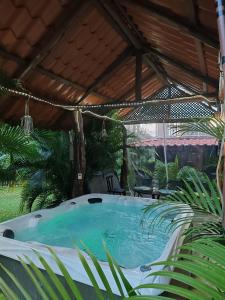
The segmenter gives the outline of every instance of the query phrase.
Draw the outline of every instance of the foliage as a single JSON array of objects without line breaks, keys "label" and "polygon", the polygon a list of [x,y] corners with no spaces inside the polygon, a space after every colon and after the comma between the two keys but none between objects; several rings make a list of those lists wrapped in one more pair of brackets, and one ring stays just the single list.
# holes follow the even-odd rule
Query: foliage
[{"label": "foliage", "polygon": [[121,125],[114,122],[105,121],[105,126],[107,133],[107,137],[102,137],[102,129],[103,125],[102,121],[95,120],[90,123],[86,130],[85,134],[86,138],[86,150],[87,172],[87,177],[91,177],[94,172],[108,169],[112,169],[118,171],[121,165],[122,149],[122,134]]},{"label": "foliage", "polygon": [[2,184],[9,184],[16,181],[18,174],[18,164],[24,163],[25,161],[30,160],[36,159],[39,155],[37,150],[34,145],[33,140],[26,136],[23,131],[19,126],[14,127],[7,124],[2,123],[0,126],[0,180]]},{"label": "foliage", "polygon": [[191,178],[189,178],[190,176],[192,177],[196,175],[197,173],[198,178],[202,179],[201,180],[201,182],[205,183],[205,179],[207,175],[204,173],[198,170],[193,167],[189,166],[185,166],[181,168],[178,172],[176,178],[178,180],[187,180]]},{"label": "foliage", "polygon": [[210,135],[210,136],[214,137],[219,140],[222,140],[225,124],[225,122],[219,117],[206,117],[208,118],[203,118],[199,120],[189,122],[179,125],[179,130],[176,131],[179,133],[184,134],[188,132],[198,132]]},{"label": "foliage", "polygon": [[203,183],[201,177],[199,177],[197,172],[189,174],[189,180],[184,181],[185,188],[181,188],[173,194],[166,197],[167,203],[160,201],[149,204],[145,209],[145,220],[147,223],[148,216],[157,211],[157,215],[150,225],[150,227],[158,225],[165,220],[166,216],[174,215],[174,220],[168,230],[174,230],[178,227],[187,223],[193,222],[196,225],[186,230],[185,235],[189,238],[195,239],[205,235],[210,236],[221,236],[223,231],[221,223],[222,217],[222,207],[219,194],[215,182],[213,182],[205,175]]},{"label": "foliage", "polygon": [[[32,208],[37,208],[45,207],[59,201],[70,198],[71,186],[72,186],[71,165],[69,158],[69,138],[67,133],[61,132],[56,132],[44,130],[35,130],[29,137],[25,135],[23,131],[19,126],[15,127],[7,124],[0,124],[0,180],[3,185],[8,185],[12,183],[22,184],[23,188],[21,206],[21,210],[30,212]],[[34,202],[35,206],[33,207]]]},{"label": "foliage", "polygon": [[37,147],[40,158],[26,163],[23,167],[23,176],[27,179],[23,189],[22,196],[21,209],[30,212],[35,204],[35,209],[37,209],[58,203],[62,201],[70,198],[70,194],[72,187],[72,172],[71,163],[69,159],[69,135],[63,132],[41,131],[36,130],[32,135]]},{"label": "foliage", "polygon": [[[217,242],[209,239],[200,239],[182,247],[181,248],[181,252],[165,261],[153,264],[155,266],[163,265],[169,268],[161,271],[154,272],[149,276],[157,276],[168,277],[189,286],[185,288],[176,286],[172,284],[168,285],[160,284],[144,284],[139,286],[134,289],[158,288],[179,296],[189,300],[204,300],[211,299],[219,300],[225,299],[225,247]],[[145,299],[160,299],[160,298],[150,296]],[[166,296],[161,298],[162,299],[172,299]],[[175,268],[177,269],[174,271],[169,270]]]},{"label": "foliage", "polygon": [[[63,264],[63,263],[53,250],[49,249],[49,250],[59,269],[62,273],[65,279],[65,286],[61,283],[47,262],[40,254],[36,252],[37,257],[42,266],[45,268],[50,279],[50,283],[43,275],[33,262],[26,256],[25,259],[19,258],[24,268],[34,285],[42,300],[43,299],[63,299],[67,300],[72,299],[76,299],[80,300],[84,299],[76,284]],[[125,293],[131,296],[135,296],[136,294],[132,287],[123,274],[121,269],[118,265],[106,250],[107,259],[108,261],[110,270],[122,297],[124,297]],[[92,270],[83,254],[79,251],[78,253],[82,264],[95,290],[97,299],[105,300],[105,298]],[[111,289],[110,284],[101,267],[101,266],[97,260],[87,248],[87,251],[92,261],[93,265],[100,278],[102,284],[106,290],[108,298],[112,300],[115,299]],[[1,267],[9,277],[14,284],[19,290],[24,299],[31,300],[32,296],[27,293],[25,288],[13,274],[2,265]],[[12,289],[8,287],[4,279],[0,279],[0,287],[7,300],[8,299],[20,299],[16,293]],[[27,265],[29,262],[29,268]]]},{"label": "foliage", "polygon": [[36,150],[32,147],[31,143],[32,143],[30,139],[24,133],[22,129],[18,126],[14,127],[7,124],[0,124],[0,153],[9,154],[11,155],[15,158],[33,158],[36,154]]},{"label": "foliage", "polygon": [[[169,183],[176,182],[176,185],[182,185],[182,180],[186,180],[192,173],[196,174],[196,173],[203,179],[205,175],[201,172],[197,170],[190,166],[185,166],[181,168],[180,169],[180,165],[178,157],[176,156],[174,161],[172,162],[167,163],[168,173]],[[153,175],[153,179],[157,181],[159,184],[159,188],[162,188],[166,186],[166,167],[165,163],[159,160],[156,160]]]}]

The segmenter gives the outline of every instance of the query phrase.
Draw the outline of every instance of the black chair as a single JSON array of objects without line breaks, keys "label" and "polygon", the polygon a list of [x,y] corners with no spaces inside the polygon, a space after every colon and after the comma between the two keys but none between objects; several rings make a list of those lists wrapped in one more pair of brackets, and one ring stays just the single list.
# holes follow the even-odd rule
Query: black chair
[{"label": "black chair", "polygon": [[115,176],[112,174],[105,176],[107,185],[107,192],[114,195],[126,195],[126,194],[125,190],[119,187],[119,186],[115,188],[114,185],[114,180]]}]

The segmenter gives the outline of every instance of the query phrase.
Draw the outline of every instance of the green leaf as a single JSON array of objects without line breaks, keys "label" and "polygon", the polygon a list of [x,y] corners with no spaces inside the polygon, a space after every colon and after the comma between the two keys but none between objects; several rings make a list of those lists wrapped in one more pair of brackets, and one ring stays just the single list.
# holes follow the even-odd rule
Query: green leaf
[{"label": "green leaf", "polygon": [[82,297],[78,288],[74,281],[70,275],[62,262],[58,257],[54,251],[50,248],[49,249],[49,250],[51,253],[58,266],[64,277],[73,294],[76,298],[78,300],[83,300],[83,297]]},{"label": "green leaf", "polygon": [[94,276],[85,258],[80,251],[78,253],[83,266],[89,278],[92,283],[96,293],[98,299],[103,300],[104,300],[104,296],[103,296],[102,292],[99,287],[97,281]]},{"label": "green leaf", "polygon": [[25,300],[32,300],[32,298],[26,291],[20,283],[13,273],[6,269],[4,265],[0,264],[0,269],[1,267],[4,271],[9,277],[18,289],[19,289]]}]

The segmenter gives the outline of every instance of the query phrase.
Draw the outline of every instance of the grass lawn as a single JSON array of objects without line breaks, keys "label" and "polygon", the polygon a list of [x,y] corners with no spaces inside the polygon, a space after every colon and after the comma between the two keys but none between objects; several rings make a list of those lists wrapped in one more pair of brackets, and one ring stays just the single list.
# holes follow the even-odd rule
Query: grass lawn
[{"label": "grass lawn", "polygon": [[13,218],[19,215],[20,214],[19,210],[20,200],[21,188],[19,187],[15,187],[11,188],[1,187],[0,190],[0,222]]}]

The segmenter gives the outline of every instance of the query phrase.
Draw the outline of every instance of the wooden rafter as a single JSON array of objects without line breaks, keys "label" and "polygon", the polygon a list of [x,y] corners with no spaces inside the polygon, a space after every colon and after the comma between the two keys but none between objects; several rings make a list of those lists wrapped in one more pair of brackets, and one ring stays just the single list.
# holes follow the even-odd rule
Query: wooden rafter
[{"label": "wooden rafter", "polygon": [[[99,6],[102,13],[103,11],[107,21],[112,25],[114,29],[118,31],[121,35],[128,43],[131,46],[136,50],[142,50],[144,46],[143,39],[137,31],[135,26],[129,18],[121,8],[118,2],[113,3],[113,1],[101,0],[96,0],[95,2],[98,8]],[[167,75],[160,65],[156,58],[151,55],[144,56],[144,61],[157,75],[159,79],[163,84],[167,84]],[[123,18],[122,18],[120,14],[123,14]],[[118,14],[118,9],[120,11]]]},{"label": "wooden rafter", "polygon": [[[169,75],[170,80],[174,83],[181,86],[191,93],[195,94],[199,94],[199,91],[194,89],[195,88],[191,87],[184,83],[170,76]],[[214,97],[217,102],[218,94],[217,92],[205,93],[204,92],[200,94],[204,95],[203,96],[211,98],[212,97]]]},{"label": "wooden rafter", "polygon": [[170,64],[175,66],[194,77],[199,79],[208,84],[216,88],[218,88],[218,81],[215,79],[207,75],[203,75],[200,71],[187,64],[165,54],[155,49],[151,48],[145,48],[146,52],[151,51],[149,52],[153,53],[159,57],[166,61]]},{"label": "wooden rafter", "polygon": [[78,104],[84,100],[91,92],[93,92],[96,87],[100,84],[107,80],[112,74],[114,72],[123,64],[128,60],[133,52],[131,48],[126,48],[116,59],[113,63],[106,68],[100,76],[96,78],[96,79],[87,89],[82,97],[75,103]]},{"label": "wooden rafter", "polygon": [[[65,85],[70,86],[73,88],[82,92],[86,92],[86,88],[78,83],[69,80],[61,76],[51,72],[52,71],[49,71],[40,66],[36,66],[34,70],[41,74],[42,74]],[[30,63],[15,54],[10,53],[5,50],[1,48],[0,49],[0,56],[1,56],[9,60],[16,62],[19,66],[23,67]],[[103,100],[107,102],[112,102],[117,100],[109,97],[107,97],[97,92],[93,91],[92,91],[91,95],[96,96]]]},{"label": "wooden rafter", "polygon": [[[184,33],[189,35],[214,48],[218,49],[219,47],[219,42],[212,36],[207,34],[206,29],[189,22],[184,18],[174,13],[170,10],[149,0],[126,0],[127,2],[140,7],[147,11],[150,14],[157,17],[173,26],[183,29]],[[188,3],[189,0],[187,0]]]},{"label": "wooden rafter", "polygon": [[25,80],[29,75],[32,70],[47,56],[50,51],[58,42],[62,37],[65,32],[71,25],[78,12],[81,12],[81,8],[86,14],[87,10],[87,6],[88,2],[80,0],[72,0],[68,6],[65,13],[62,14],[54,24],[53,30],[49,30],[43,37],[39,43],[40,45],[36,51],[35,49],[32,55],[33,59],[21,69],[19,71],[16,75],[19,79]]},{"label": "wooden rafter", "polygon": [[[195,38],[195,42],[196,50],[198,56],[199,66],[200,64],[200,69],[203,75],[207,75],[207,67],[204,52],[203,47],[203,43],[199,39]],[[190,0],[185,3],[187,6],[191,21],[195,26],[198,26],[198,17],[196,2],[195,4],[194,0]],[[206,92],[208,91],[207,83],[203,82],[203,91]]]}]

